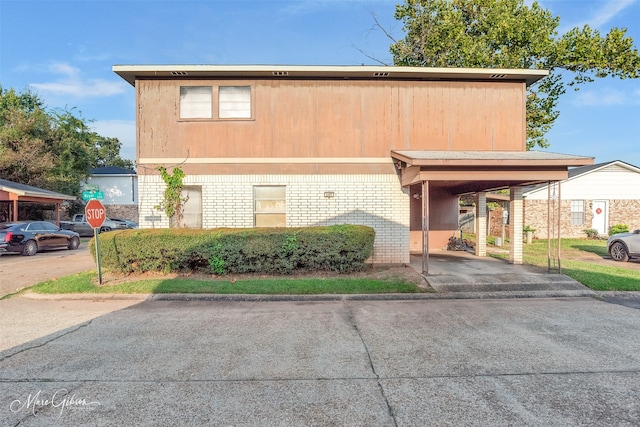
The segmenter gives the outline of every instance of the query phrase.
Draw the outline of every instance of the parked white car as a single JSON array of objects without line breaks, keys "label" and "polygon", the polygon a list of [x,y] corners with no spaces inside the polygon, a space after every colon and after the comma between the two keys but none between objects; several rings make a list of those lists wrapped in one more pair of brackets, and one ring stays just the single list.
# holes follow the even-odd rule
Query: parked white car
[{"label": "parked white car", "polygon": [[607,244],[608,252],[615,261],[625,262],[632,258],[636,258],[640,257],[640,229],[632,232],[615,234],[609,237]]}]

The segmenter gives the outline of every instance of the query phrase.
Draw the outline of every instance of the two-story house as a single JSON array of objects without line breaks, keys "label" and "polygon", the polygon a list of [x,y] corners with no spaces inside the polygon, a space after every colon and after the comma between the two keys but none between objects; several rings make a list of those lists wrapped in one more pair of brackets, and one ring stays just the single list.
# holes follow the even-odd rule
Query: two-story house
[{"label": "two-story house", "polygon": [[[479,212],[484,212],[485,191],[511,187],[512,205],[522,212],[522,185],[566,179],[568,167],[592,164],[593,158],[526,151],[525,88],[548,74],[543,70],[463,69],[368,66],[266,66],[172,65],[115,65],[112,70],[135,87],[140,226],[145,227],[169,227],[171,220],[154,207],[162,200],[165,185],[158,173],[157,166],[180,167],[186,174],[185,224],[202,228],[280,226],[292,227],[348,223],[370,225],[376,230],[373,263],[408,263],[411,250],[421,251],[427,260],[429,249],[442,249],[458,228],[459,194],[476,193]],[[516,235],[511,244],[511,262],[520,263],[522,259],[522,239]],[[486,244],[481,235],[476,253],[484,255]],[[478,222],[486,221],[485,214],[479,213]],[[514,215],[515,228],[523,220]]]}]

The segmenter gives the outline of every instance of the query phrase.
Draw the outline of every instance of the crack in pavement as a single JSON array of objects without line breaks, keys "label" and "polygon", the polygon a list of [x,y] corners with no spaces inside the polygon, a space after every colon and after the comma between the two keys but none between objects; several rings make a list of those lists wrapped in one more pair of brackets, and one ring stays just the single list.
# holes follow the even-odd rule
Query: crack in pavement
[{"label": "crack in pavement", "polygon": [[0,378],[0,383],[117,383],[209,383],[260,382],[298,382],[321,381],[325,382],[338,381],[372,381],[395,380],[408,380],[480,378],[521,377],[546,376],[585,375],[628,374],[640,374],[640,369],[634,370],[605,370],[583,371],[558,371],[511,373],[452,374],[400,376],[380,376],[376,373],[370,359],[369,362],[375,377],[335,377],[329,378],[325,377],[317,378],[247,378],[217,379],[213,378],[205,379],[190,379],[186,380],[165,378],[161,379],[138,380],[132,379],[65,379],[43,378],[20,378],[16,379]]},{"label": "crack in pavement", "polygon": [[0,358],[0,363],[10,358],[27,351],[38,348],[42,347],[52,342],[75,332],[90,325],[93,321],[92,319],[71,329],[68,331],[51,338],[39,344],[23,348],[13,353],[7,355]]},{"label": "crack in pavement", "polygon": [[397,420],[393,409],[387,397],[383,386],[381,382],[381,378],[376,371],[369,349],[358,327],[350,307],[346,302],[343,302],[343,307],[345,307],[346,312],[348,321],[357,334],[365,350],[371,370],[375,377],[382,397],[386,405],[388,413],[392,420],[394,426],[398,426]]}]

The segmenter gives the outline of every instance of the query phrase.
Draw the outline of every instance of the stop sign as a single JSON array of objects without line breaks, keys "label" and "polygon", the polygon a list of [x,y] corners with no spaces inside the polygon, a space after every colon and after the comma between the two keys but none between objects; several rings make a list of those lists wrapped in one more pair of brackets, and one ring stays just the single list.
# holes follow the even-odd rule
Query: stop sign
[{"label": "stop sign", "polygon": [[103,224],[106,218],[106,212],[104,207],[102,203],[98,200],[92,198],[87,204],[85,208],[85,214],[86,220],[92,228],[100,228]]}]

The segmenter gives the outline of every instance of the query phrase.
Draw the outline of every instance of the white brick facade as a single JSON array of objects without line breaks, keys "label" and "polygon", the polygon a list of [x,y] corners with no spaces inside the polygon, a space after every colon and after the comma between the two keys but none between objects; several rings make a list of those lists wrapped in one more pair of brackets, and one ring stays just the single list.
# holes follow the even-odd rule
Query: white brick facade
[{"label": "white brick facade", "polygon": [[[372,263],[409,263],[409,221],[410,217],[408,192],[402,188],[396,175],[379,174],[375,175],[187,175],[184,180],[184,185],[202,187],[202,228],[215,228],[220,227],[241,228],[254,226],[253,187],[260,185],[286,185],[286,219],[288,227],[299,227],[350,223],[372,226],[376,232]],[[154,208],[162,200],[165,184],[158,175],[139,175],[140,226],[144,228],[165,228],[169,226],[169,220],[164,213]],[[325,197],[326,192],[332,192],[334,197]]]}]

